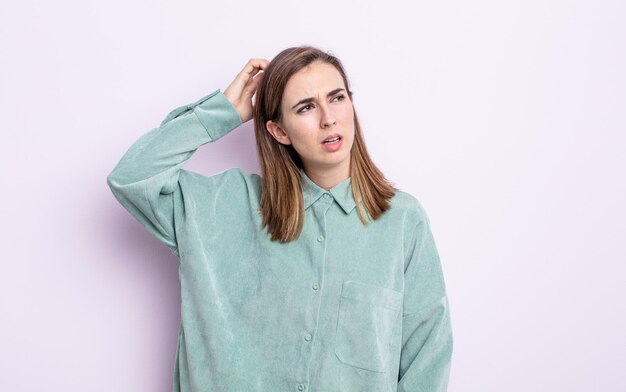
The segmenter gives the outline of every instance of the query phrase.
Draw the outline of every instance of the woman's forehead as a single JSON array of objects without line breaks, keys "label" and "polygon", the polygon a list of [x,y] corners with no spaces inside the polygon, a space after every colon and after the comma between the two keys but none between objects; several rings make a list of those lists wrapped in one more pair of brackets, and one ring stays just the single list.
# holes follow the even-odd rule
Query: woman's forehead
[{"label": "woman's forehead", "polygon": [[294,101],[294,103],[302,99],[311,98],[323,98],[330,92],[339,88],[345,88],[343,80],[338,70],[330,64],[324,63],[314,63],[299,71],[290,78],[285,88],[283,95],[283,99],[287,102]]}]

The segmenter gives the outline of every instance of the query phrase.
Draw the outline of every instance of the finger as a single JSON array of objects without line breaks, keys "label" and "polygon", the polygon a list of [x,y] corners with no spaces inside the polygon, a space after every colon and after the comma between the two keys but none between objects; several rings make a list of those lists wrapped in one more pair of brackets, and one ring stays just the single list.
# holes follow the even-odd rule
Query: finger
[{"label": "finger", "polygon": [[253,95],[256,91],[257,90],[261,80],[265,74],[262,72],[255,77],[251,80],[249,82],[244,89],[242,93],[243,96],[249,97]]},{"label": "finger", "polygon": [[269,63],[267,60],[263,59],[252,58],[248,62],[244,67],[240,73],[240,74],[247,75],[253,75],[266,68]]},{"label": "finger", "polygon": [[266,68],[270,61],[263,59],[256,59],[252,58],[248,62],[236,77],[234,84],[235,84],[237,91],[241,91],[240,95],[244,95],[244,91],[249,83],[252,82],[255,75],[262,70]]}]

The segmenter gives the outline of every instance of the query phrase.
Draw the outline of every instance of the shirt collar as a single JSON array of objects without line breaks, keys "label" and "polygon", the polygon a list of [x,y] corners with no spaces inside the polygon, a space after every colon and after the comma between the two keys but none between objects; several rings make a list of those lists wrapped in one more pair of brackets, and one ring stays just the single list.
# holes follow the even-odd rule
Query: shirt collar
[{"label": "shirt collar", "polygon": [[306,209],[321,197],[325,193],[331,193],[333,197],[339,204],[346,214],[350,213],[356,205],[352,193],[351,178],[349,177],[329,190],[328,191],[313,182],[306,174],[302,168],[299,169],[303,180],[302,182],[304,199],[304,208]]}]

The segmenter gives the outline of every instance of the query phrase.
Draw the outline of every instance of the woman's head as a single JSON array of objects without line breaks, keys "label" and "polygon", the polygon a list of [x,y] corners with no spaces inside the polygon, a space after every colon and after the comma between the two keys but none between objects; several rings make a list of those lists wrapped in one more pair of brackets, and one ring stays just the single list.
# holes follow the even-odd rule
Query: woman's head
[{"label": "woman's head", "polygon": [[297,72],[289,79],[282,95],[279,118],[265,122],[268,132],[281,144],[291,146],[298,155],[306,172],[322,172],[326,171],[341,172],[344,178],[349,176],[350,154],[354,138],[354,108],[341,75],[333,65],[319,61],[315,61]]},{"label": "woman's head", "polygon": [[[261,209],[264,217],[263,224],[267,225],[272,238],[285,242],[295,239],[300,234],[304,214],[300,170],[319,173],[327,171],[349,175],[360,219],[367,223],[360,208],[364,207],[374,220],[390,207],[388,201],[393,195],[395,190],[373,163],[367,152],[352,98],[349,82],[342,64],[337,57],[311,46],[286,48],[273,58],[264,71],[255,96],[254,118],[257,147],[262,168]],[[332,143],[323,143],[327,139],[339,135],[340,141]]]},{"label": "woman's head", "polygon": [[[257,95],[257,110],[255,121],[260,125],[265,124],[265,131],[259,126],[261,143],[266,144],[271,150],[282,149],[287,151],[296,165],[303,168],[307,173],[328,171],[339,172],[349,176],[350,156],[354,139],[355,127],[355,115],[349,83],[341,62],[335,57],[312,47],[299,47],[285,50],[273,59],[265,70]],[[338,136],[339,140],[333,143],[323,143],[331,136]]]}]

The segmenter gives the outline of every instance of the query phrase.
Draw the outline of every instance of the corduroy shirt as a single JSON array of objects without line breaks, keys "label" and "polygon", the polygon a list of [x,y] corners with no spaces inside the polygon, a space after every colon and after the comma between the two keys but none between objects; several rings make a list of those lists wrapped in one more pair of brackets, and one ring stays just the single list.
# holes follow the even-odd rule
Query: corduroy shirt
[{"label": "corduroy shirt", "polygon": [[305,214],[303,231],[295,241],[282,244],[271,240],[266,228],[261,228],[260,197],[260,176],[234,167],[207,177],[181,168],[200,146],[217,140],[242,124],[238,112],[219,89],[197,101],[171,111],[160,125],[138,138],[107,177],[107,183],[120,204],[178,257],[181,288],[181,318],[173,379],[173,391],[346,392],[444,392],[447,388],[453,344],[448,302],[440,260],[425,210],[414,196],[399,190],[391,200],[392,208],[365,226],[358,217],[349,178],[327,191],[316,184],[301,169]]}]

